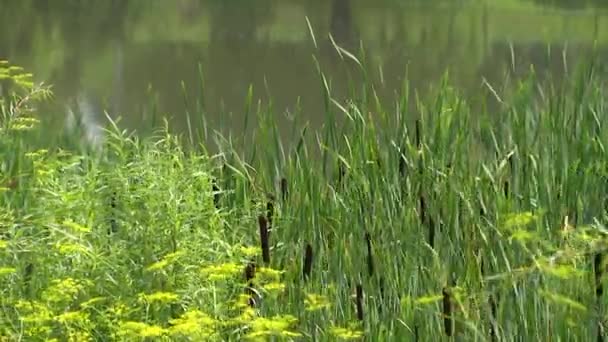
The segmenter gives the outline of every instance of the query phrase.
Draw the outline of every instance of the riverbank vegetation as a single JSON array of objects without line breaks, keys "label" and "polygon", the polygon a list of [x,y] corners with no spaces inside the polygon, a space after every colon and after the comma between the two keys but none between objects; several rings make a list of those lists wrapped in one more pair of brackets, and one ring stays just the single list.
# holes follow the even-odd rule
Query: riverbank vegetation
[{"label": "riverbank vegetation", "polygon": [[[536,79],[533,69],[524,79],[506,81],[504,87],[487,84],[483,87],[495,105],[473,109],[451,85],[446,74],[429,98],[412,97],[405,80],[394,112],[387,112],[368,84],[353,85],[349,102],[334,101],[331,82],[318,68],[319,90],[324,96],[326,122],[320,131],[309,131],[295,119],[291,142],[283,144],[275,124],[272,104],[256,103],[247,95],[244,110],[258,122],[247,142],[216,134],[217,155],[192,143],[205,127],[191,127],[185,135],[174,135],[166,124],[149,137],[134,136],[109,117],[102,149],[77,149],[64,146],[42,146],[35,137],[44,132],[35,104],[51,95],[47,88],[35,86],[26,72],[5,62],[0,65],[2,89],[0,228],[0,334],[11,340],[240,340],[407,340],[434,341],[591,340],[604,335],[607,170],[605,147],[608,141],[605,88],[602,66],[592,61],[571,72],[561,84]],[[360,65],[360,59],[337,47],[343,58]]]}]

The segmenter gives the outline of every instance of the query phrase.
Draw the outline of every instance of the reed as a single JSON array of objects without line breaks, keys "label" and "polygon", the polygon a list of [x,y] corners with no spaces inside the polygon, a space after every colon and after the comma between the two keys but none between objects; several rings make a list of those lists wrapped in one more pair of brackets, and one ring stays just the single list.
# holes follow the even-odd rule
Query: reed
[{"label": "reed", "polygon": [[[256,338],[336,340],[346,336],[368,340],[439,340],[450,337],[473,341],[546,340],[589,341],[602,337],[604,255],[605,187],[608,166],[604,147],[608,145],[606,84],[596,64],[584,65],[557,85],[551,79],[539,80],[532,71],[522,79],[505,78],[505,85],[479,88],[481,97],[501,98],[492,109],[474,105],[446,80],[406,107],[379,99],[369,74],[349,89],[348,102],[336,97],[335,88],[346,86],[326,77],[320,64],[315,64],[326,120],[316,132],[296,141],[281,141],[276,110],[247,94],[246,109],[259,120],[250,137],[218,132],[215,141],[225,164],[216,181],[221,189],[221,211],[218,206],[210,156],[193,148],[163,126],[154,137],[136,139],[108,118],[107,141],[99,155],[65,148],[41,152],[34,131],[22,130],[28,120],[1,124],[0,149],[3,159],[2,184],[18,177],[20,186],[0,189],[0,306],[13,309],[0,312],[0,334],[12,340],[69,340],[72,327],[87,336],[123,336],[127,339],[224,340]],[[107,184],[128,185],[128,192],[118,188],[115,207],[108,203]],[[108,209],[114,211],[120,226],[116,234],[107,235]],[[364,56],[340,50],[342,58],[364,65]],[[348,174],[338,192],[335,185],[341,164]],[[277,173],[281,175],[274,201],[263,190],[276,187]],[[458,288],[444,280],[448,274],[458,274]],[[166,309],[174,305],[185,309],[175,317]],[[505,151],[516,151],[515,158],[501,157]],[[65,326],[75,315],[79,324]],[[124,308],[132,308],[128,315],[118,316]],[[568,215],[568,229],[559,229]],[[182,330],[188,327],[201,327],[195,332]],[[256,217],[259,230],[251,229]],[[293,132],[304,132],[294,123]],[[397,103],[407,103],[405,94]],[[376,302],[371,310],[363,305]]]}]

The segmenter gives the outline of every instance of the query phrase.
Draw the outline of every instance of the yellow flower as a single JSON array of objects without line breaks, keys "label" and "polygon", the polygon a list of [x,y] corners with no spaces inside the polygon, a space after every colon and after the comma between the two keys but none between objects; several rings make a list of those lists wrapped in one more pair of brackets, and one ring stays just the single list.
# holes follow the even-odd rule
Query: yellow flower
[{"label": "yellow flower", "polygon": [[94,297],[82,303],[81,302],[81,307],[86,308],[87,308],[91,307],[97,303],[105,300],[107,298],[103,297]]},{"label": "yellow flower", "polygon": [[286,287],[285,284],[276,282],[272,282],[274,283],[270,283],[263,286],[263,289],[268,292],[282,292],[285,288]]},{"label": "yellow flower", "polygon": [[225,264],[206,266],[201,271],[204,275],[208,276],[210,280],[219,280],[228,278],[234,276],[243,272],[243,267],[235,263],[223,263]]},{"label": "yellow flower", "polygon": [[147,271],[155,271],[160,270],[165,268],[169,265],[173,263],[180,257],[185,254],[183,251],[175,251],[177,252],[170,253],[166,255],[159,261],[154,263],[146,268]]},{"label": "yellow flower", "polygon": [[51,285],[42,294],[42,298],[47,301],[52,302],[57,302],[70,301],[76,298],[78,294],[82,292],[89,283],[85,280],[76,280],[72,278],[68,277],[68,278],[57,280],[58,279],[52,280]]},{"label": "yellow flower", "polygon": [[34,301],[25,301],[21,300],[16,303],[15,308],[18,310],[21,320],[26,323],[35,323],[36,325],[40,325],[45,322],[52,320],[53,315],[50,309],[45,305],[41,303]]},{"label": "yellow flower", "polygon": [[283,271],[277,270],[270,268],[262,267],[258,269],[256,277],[259,278],[270,279],[276,281],[280,280],[280,276],[285,272]]},{"label": "yellow flower", "polygon": [[143,302],[146,302],[150,303],[154,302],[165,303],[175,302],[175,301],[179,300],[179,296],[177,294],[170,292],[154,292],[156,293],[148,294],[140,293],[139,296],[139,300]]},{"label": "yellow flower", "polygon": [[58,249],[60,254],[65,254],[78,253],[87,252],[87,248],[84,246],[80,244],[74,243],[56,243],[54,247]]},{"label": "yellow flower", "polygon": [[325,308],[329,308],[330,306],[329,300],[324,296],[315,294],[307,294],[307,298],[305,300],[306,307],[306,311],[313,311],[320,310]]},{"label": "yellow flower", "polygon": [[185,313],[179,318],[170,320],[169,322],[172,326],[169,330],[171,334],[185,336],[192,338],[207,338],[211,336],[215,333],[214,325],[216,324],[216,321],[208,315],[198,310],[193,310]]},{"label": "yellow flower", "polygon": [[261,253],[261,249],[259,247],[253,246],[240,246],[239,249],[242,254],[247,257],[253,257],[258,255]]},{"label": "yellow flower", "polygon": [[11,274],[16,272],[16,269],[11,267],[0,267],[0,276]]},{"label": "yellow flower", "polygon": [[363,333],[361,331],[348,329],[348,328],[334,326],[330,328],[330,333],[340,339],[349,340],[354,339],[358,339],[362,337],[363,337]]},{"label": "yellow flower", "polygon": [[166,334],[167,330],[159,326],[155,325],[149,325],[145,323],[139,322],[128,321],[120,323],[119,331],[119,335],[135,336],[140,337],[160,337]]},{"label": "yellow flower", "polygon": [[80,311],[69,311],[63,313],[59,315],[54,318],[57,322],[64,324],[67,324],[79,322],[83,322],[88,321],[88,314]]},{"label": "yellow flower", "polygon": [[264,336],[295,337],[298,337],[302,335],[289,329],[297,320],[294,316],[288,315],[284,316],[275,316],[271,318],[260,317],[253,320],[250,324],[253,331],[246,336],[249,338],[258,338]]},{"label": "yellow flower", "polygon": [[71,229],[75,232],[83,232],[83,233],[92,231],[91,230],[91,228],[83,226],[70,220],[65,220],[62,224],[67,227]]}]

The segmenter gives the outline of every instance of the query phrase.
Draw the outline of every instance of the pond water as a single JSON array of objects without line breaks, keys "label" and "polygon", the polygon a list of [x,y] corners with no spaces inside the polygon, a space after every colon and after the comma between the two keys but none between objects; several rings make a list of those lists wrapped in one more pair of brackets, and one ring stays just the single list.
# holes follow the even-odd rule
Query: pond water
[{"label": "pond water", "polygon": [[[53,126],[67,127],[72,120],[69,112],[88,111],[85,120],[103,122],[101,111],[106,109],[112,117],[120,116],[126,128],[143,130],[159,123],[155,114],[171,116],[172,125],[179,130],[186,128],[186,111],[198,116],[197,100],[203,100],[205,119],[210,127],[228,127],[237,132],[243,128],[245,99],[252,84],[254,101],[272,99],[274,111],[287,118],[301,108],[299,120],[316,126],[324,120],[322,93],[313,55],[331,80],[332,91],[338,99],[346,97],[352,64],[344,65],[328,37],[330,32],[335,43],[356,54],[361,43],[366,53],[366,70],[380,97],[388,101],[394,98],[407,74],[413,88],[423,89],[439,80],[448,68],[452,82],[468,95],[476,96],[484,78],[491,82],[500,82],[506,72],[525,73],[532,63],[539,72],[550,71],[556,78],[568,71],[567,65],[590,53],[594,45],[604,55],[608,41],[608,6],[606,1],[493,0],[481,1],[314,0],[304,1],[280,0],[169,0],[94,0],[80,1],[58,0],[0,0],[0,58],[25,67],[34,73],[37,79],[53,85],[55,98],[45,114]],[[313,43],[306,17],[314,33],[317,45]],[[205,85],[201,89],[201,71]]]}]

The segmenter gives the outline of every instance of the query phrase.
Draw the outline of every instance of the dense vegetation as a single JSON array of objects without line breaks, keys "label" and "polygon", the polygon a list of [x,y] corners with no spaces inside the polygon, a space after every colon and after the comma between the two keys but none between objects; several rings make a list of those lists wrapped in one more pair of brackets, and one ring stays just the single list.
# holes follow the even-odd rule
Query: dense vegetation
[{"label": "dense vegetation", "polygon": [[[369,83],[351,87],[351,101],[342,104],[332,98],[331,83],[319,68],[320,89],[324,95],[326,122],[322,130],[312,133],[294,121],[293,143],[282,144],[271,105],[254,105],[251,94],[246,99],[245,111],[259,120],[251,142],[217,135],[218,154],[210,155],[204,146],[193,146],[191,137],[202,132],[191,126],[185,140],[162,126],[153,137],[138,137],[121,130],[118,122],[110,120],[103,149],[68,149],[55,146],[40,147],[34,136],[45,128],[38,126],[36,104],[50,95],[48,89],[33,85],[30,74],[3,61],[0,68],[2,86],[0,230],[0,334],[11,340],[236,340],[244,337],[262,340],[414,340],[435,341],[448,338],[470,341],[553,340],[586,341],[602,336],[605,318],[604,269],[607,172],[605,145],[608,141],[605,88],[601,66],[592,61],[582,66],[562,84],[536,80],[533,69],[525,80],[507,81],[502,88],[486,84],[485,88],[496,104],[492,110],[474,109],[451,87],[447,75],[430,98],[412,98],[405,82],[395,112],[386,112]],[[336,46],[342,57],[360,65],[358,58]]]}]

